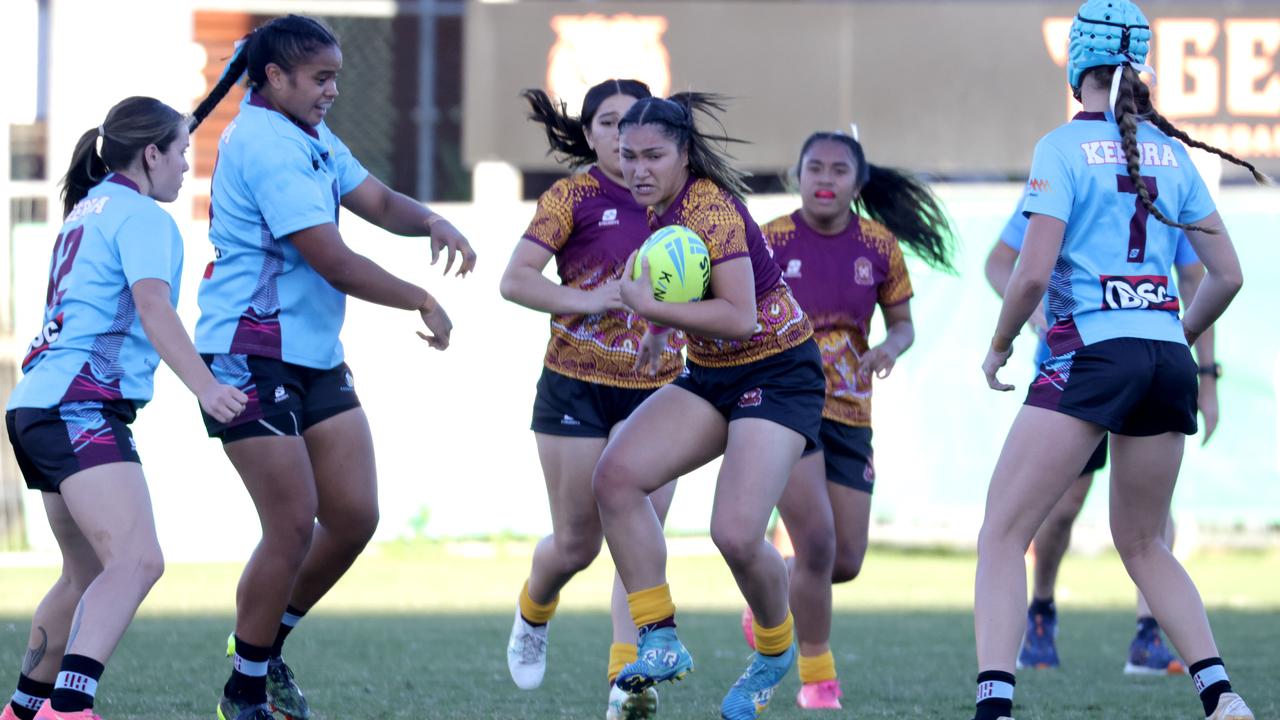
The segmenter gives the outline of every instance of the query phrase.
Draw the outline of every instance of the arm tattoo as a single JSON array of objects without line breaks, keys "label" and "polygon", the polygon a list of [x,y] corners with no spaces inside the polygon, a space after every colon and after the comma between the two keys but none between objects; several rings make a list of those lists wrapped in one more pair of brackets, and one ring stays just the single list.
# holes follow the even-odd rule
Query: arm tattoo
[{"label": "arm tattoo", "polygon": [[48,645],[48,638],[46,630],[41,626],[36,626],[35,630],[39,632],[41,639],[38,646],[29,648],[24,658],[21,671],[24,675],[28,674],[38,666],[45,656]]}]

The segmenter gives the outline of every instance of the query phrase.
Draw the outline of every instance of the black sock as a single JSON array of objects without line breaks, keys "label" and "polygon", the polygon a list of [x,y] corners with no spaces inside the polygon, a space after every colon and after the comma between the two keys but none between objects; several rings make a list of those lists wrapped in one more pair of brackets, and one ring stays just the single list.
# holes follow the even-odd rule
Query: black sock
[{"label": "black sock", "polygon": [[300,610],[291,605],[288,605],[281,622],[277,635],[270,650],[270,658],[277,658],[281,657],[283,644],[290,633],[306,613]]},{"label": "black sock", "polygon": [[977,678],[977,700],[976,711],[974,720],[996,720],[1001,717],[1008,717],[1012,715],[1012,698],[1015,681],[1014,675],[1006,672],[998,671],[982,671]]},{"label": "black sock", "polygon": [[21,720],[33,720],[41,704],[51,696],[55,686],[51,683],[35,681],[24,674],[20,674],[15,693],[9,702],[14,714]]},{"label": "black sock", "polygon": [[1206,717],[1212,714],[1217,707],[1221,695],[1232,691],[1232,687],[1227,676],[1223,661],[1218,657],[1213,657],[1196,662],[1190,666],[1189,671],[1192,676],[1204,709],[1204,713]]},{"label": "black sock", "polygon": [[1028,613],[1032,615],[1040,615],[1052,618],[1056,616],[1056,608],[1053,596],[1051,596],[1046,599],[1041,599],[1033,597],[1029,607]]},{"label": "black sock", "polygon": [[82,655],[69,654],[64,656],[50,700],[53,709],[60,712],[77,712],[93,707],[98,683],[104,671],[104,665],[96,660]]},{"label": "black sock", "polygon": [[1159,626],[1157,621],[1152,616],[1145,616],[1137,618],[1137,634],[1140,636],[1149,636],[1159,632]]},{"label": "black sock", "polygon": [[224,688],[224,693],[229,697],[250,705],[266,703],[266,682],[267,662],[270,656],[270,647],[251,645],[236,635],[235,642],[235,653],[233,671]]}]

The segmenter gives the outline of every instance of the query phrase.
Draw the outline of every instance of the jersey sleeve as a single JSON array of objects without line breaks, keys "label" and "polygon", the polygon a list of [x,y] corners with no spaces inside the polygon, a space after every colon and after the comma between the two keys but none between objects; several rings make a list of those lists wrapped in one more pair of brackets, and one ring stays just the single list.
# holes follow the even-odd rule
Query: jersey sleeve
[{"label": "jersey sleeve", "polygon": [[691,198],[685,200],[690,203],[688,212],[684,213],[683,221],[686,226],[704,240],[713,266],[719,263],[749,255],[749,250],[746,221],[735,203],[725,197],[725,193],[708,180],[698,180],[690,189]]},{"label": "jersey sleeve", "polygon": [[1014,250],[1020,253],[1029,221],[1022,211],[1026,197],[1025,193],[1019,202],[1017,207],[1006,223],[999,235],[999,241]]},{"label": "jersey sleeve", "polygon": [[1201,220],[1215,212],[1216,206],[1205,183],[1184,149],[1181,154],[1184,168],[1186,168],[1185,177],[1188,184],[1187,193],[1178,214],[1178,221],[1185,224],[1192,223]]},{"label": "jersey sleeve", "polygon": [[889,247],[888,258],[889,265],[886,278],[880,285],[877,292],[878,303],[883,306],[890,306],[899,304],[908,300],[913,296],[913,290],[903,254],[896,241]]},{"label": "jersey sleeve", "polygon": [[343,196],[350,192],[360,185],[370,174],[366,168],[357,160],[350,150],[337,136],[330,133],[331,145],[339,186],[339,195]]},{"label": "jersey sleeve", "polygon": [[131,287],[139,281],[145,279],[157,279],[173,286],[180,271],[182,259],[182,247],[181,238],[175,222],[166,212],[158,207],[151,207],[142,212],[134,212],[122,222],[115,234],[115,240],[127,284]]},{"label": "jersey sleeve", "polygon": [[559,253],[565,246],[574,228],[573,216],[577,201],[571,189],[569,178],[557,182],[539,197],[534,216],[524,234],[523,238],[541,245],[553,253]]},{"label": "jersey sleeve", "polygon": [[278,239],[305,229],[336,222],[335,213],[322,195],[322,190],[313,177],[319,171],[314,165],[310,149],[297,142],[282,138],[274,138],[272,145],[259,144],[256,148],[247,148],[243,158],[244,168],[243,173],[246,189],[253,199],[271,234]]},{"label": "jersey sleeve", "polygon": [[1025,214],[1035,213],[1054,217],[1066,223],[1069,219],[1074,199],[1075,190],[1070,165],[1059,148],[1054,145],[1050,137],[1045,137],[1037,145],[1034,153],[1031,171],[1026,190],[1026,199],[1021,210]]},{"label": "jersey sleeve", "polygon": [[1175,255],[1174,264],[1179,267],[1183,267],[1195,264],[1200,262],[1199,258],[1186,235],[1185,232],[1179,232],[1179,236]]}]

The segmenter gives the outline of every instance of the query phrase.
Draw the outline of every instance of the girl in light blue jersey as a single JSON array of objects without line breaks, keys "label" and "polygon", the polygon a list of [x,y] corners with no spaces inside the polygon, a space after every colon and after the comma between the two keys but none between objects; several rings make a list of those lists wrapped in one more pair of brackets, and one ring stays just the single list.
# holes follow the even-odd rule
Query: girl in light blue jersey
[{"label": "girl in light blue jersey", "polygon": [[447,348],[452,323],[428,291],[400,279],[348,248],[337,228],[340,205],[394,234],[431,237],[433,264],[447,246],[446,274],[461,252],[460,276],[472,271],[476,256],[464,237],[439,215],[372,178],[323,121],[335,98],[343,54],[331,30],[312,18],[291,15],[270,21],[245,37],[214,89],[193,113],[198,124],[243,75],[249,87],[238,114],[222,135],[212,183],[210,239],[215,251],[198,294],[201,312],[195,343],[216,376],[243,389],[249,399],[245,412],[232,423],[205,415],[209,435],[220,438],[259,512],[263,535],[238,584],[233,670],[216,713],[223,720],[270,720],[272,708],[295,720],[309,718],[310,710],[281,654],[285,638],[300,619],[349,568],[374,533],[378,517],[374,451],[368,421],[358,401],[339,338],[347,296],[418,313],[431,334],[419,333],[433,348]]},{"label": "girl in light blue jersey", "polygon": [[[1139,74],[1152,35],[1141,11],[1127,0],[1090,0],[1082,6],[1071,29],[1068,75],[1085,111],[1037,144],[1023,212],[1030,217],[1020,260],[1009,281],[997,327],[983,368],[992,389],[1011,390],[995,376],[1010,356],[1012,340],[1047,291],[1047,339],[1052,357],[1045,361],[1010,432],[992,477],[981,534],[975,593],[975,626],[979,669],[976,720],[994,720],[1011,715],[1015,663],[1021,639],[1026,588],[1024,556],[1031,539],[1107,431],[1112,433],[1112,534],[1126,568],[1192,673],[1206,715],[1213,720],[1246,720],[1254,716],[1231,687],[1195,586],[1161,539],[1186,435],[1196,432],[1196,366],[1188,347],[1220,316],[1243,283],[1239,261],[1208,192],[1178,138],[1252,169],[1247,163],[1187,137],[1156,112]],[[1182,229],[1206,267],[1206,275],[1184,316],[1169,275]]]},{"label": "girl in light blue jersey", "polygon": [[6,425],[16,458],[29,488],[41,491],[44,507],[63,557],[62,573],[36,610],[16,692],[0,715],[4,720],[94,719],[94,695],[106,664],[142,600],[164,570],[146,483],[129,426],[139,408],[152,398],[154,368],[162,358],[196,396],[205,412],[228,423],[244,408],[247,398],[236,388],[218,383],[197,354],[176,313],[184,247],[174,220],[156,204],[176,200],[187,165],[184,154],[190,142],[185,118],[154,98],[130,97],[112,108],[103,124],[80,137],[63,184],[64,222],[54,246],[43,320],[22,365],[24,374],[7,403]]}]

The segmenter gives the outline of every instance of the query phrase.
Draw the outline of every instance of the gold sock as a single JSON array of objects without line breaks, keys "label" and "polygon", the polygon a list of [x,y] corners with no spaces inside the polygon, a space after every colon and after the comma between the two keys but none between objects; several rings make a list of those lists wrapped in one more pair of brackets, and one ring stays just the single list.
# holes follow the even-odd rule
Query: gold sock
[{"label": "gold sock", "polygon": [[612,643],[609,651],[608,678],[611,685],[624,667],[637,660],[637,646],[633,643]]},{"label": "gold sock", "polygon": [[761,654],[775,656],[786,652],[791,646],[793,642],[793,618],[789,611],[787,616],[781,624],[772,628],[765,628],[753,620],[753,632],[756,642],[756,648]]},{"label": "gold sock", "polygon": [[638,628],[644,627],[672,617],[675,613],[675,609],[668,584],[664,584],[628,594],[627,598],[633,621]]},{"label": "gold sock", "polygon": [[833,653],[829,650],[822,654],[812,657],[801,655],[798,662],[799,677],[803,684],[814,683],[833,680],[837,677]]},{"label": "gold sock", "polygon": [[520,613],[525,621],[533,625],[546,625],[554,615],[559,599],[558,595],[546,604],[540,604],[533,600],[529,594],[529,586],[527,580],[521,591],[519,598]]}]

